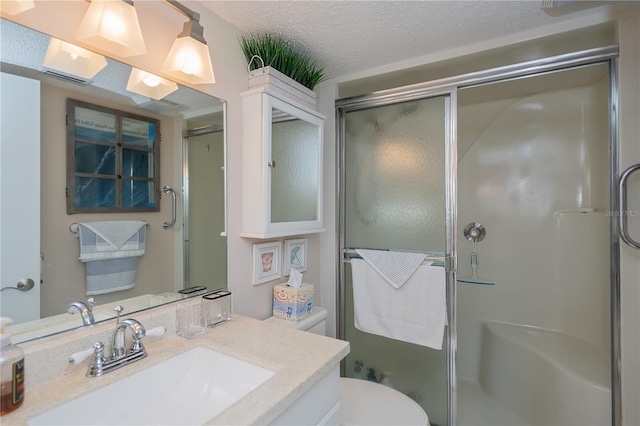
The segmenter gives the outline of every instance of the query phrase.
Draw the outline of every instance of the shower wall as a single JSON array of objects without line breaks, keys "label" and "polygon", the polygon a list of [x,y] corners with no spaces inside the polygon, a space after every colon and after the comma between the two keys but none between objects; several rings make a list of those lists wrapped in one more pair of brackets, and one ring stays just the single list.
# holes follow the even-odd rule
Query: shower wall
[{"label": "shower wall", "polygon": [[606,67],[599,65],[596,74],[600,77],[586,85],[575,87],[577,79],[565,89],[538,90],[541,81],[526,79],[519,81],[518,96],[509,96],[509,86],[494,85],[492,95],[483,99],[482,93],[468,89],[459,91],[458,126],[458,279],[469,277],[472,245],[460,232],[468,222],[481,222],[485,227],[488,235],[478,246],[479,279],[495,282],[495,286],[458,284],[458,353],[457,358],[458,378],[478,382],[483,322],[489,320],[529,325],[563,331],[609,352],[609,219],[606,214],[608,207],[608,78]]}]

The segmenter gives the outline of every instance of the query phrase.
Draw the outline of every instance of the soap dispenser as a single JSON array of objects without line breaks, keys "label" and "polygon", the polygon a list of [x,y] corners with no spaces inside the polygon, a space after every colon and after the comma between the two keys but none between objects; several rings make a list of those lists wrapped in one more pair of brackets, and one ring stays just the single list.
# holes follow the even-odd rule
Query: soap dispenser
[{"label": "soap dispenser", "polygon": [[12,412],[21,406],[24,400],[24,352],[17,346],[11,344],[11,337],[10,333],[6,332],[6,326],[14,321],[9,318],[3,316],[0,320],[0,374],[1,378],[0,389],[0,416]]}]

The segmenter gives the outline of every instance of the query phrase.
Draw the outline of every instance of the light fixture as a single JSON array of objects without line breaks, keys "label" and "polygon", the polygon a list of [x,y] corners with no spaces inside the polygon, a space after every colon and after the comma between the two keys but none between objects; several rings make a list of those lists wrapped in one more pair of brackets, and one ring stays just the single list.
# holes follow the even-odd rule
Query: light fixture
[{"label": "light fixture", "polygon": [[35,7],[33,0],[0,0],[0,10],[4,13],[11,15],[15,15],[20,13],[31,9]]},{"label": "light fixture", "polygon": [[67,42],[51,37],[43,64],[46,67],[86,79],[90,79],[107,65],[106,59],[101,55]]},{"label": "light fixture", "polygon": [[76,39],[121,57],[125,57],[145,54],[146,50],[136,11],[131,0],[92,0],[76,34]]},{"label": "light fixture", "polygon": [[126,88],[127,90],[156,100],[159,100],[178,89],[178,87],[176,83],[158,76],[133,67]]},{"label": "light fixture", "polygon": [[199,22],[199,14],[184,7],[175,1],[167,0],[167,2],[175,7],[190,18],[184,25],[183,32],[179,34],[160,70],[169,75],[193,84],[200,84],[215,83],[215,79],[209,51],[203,36],[203,28]]}]

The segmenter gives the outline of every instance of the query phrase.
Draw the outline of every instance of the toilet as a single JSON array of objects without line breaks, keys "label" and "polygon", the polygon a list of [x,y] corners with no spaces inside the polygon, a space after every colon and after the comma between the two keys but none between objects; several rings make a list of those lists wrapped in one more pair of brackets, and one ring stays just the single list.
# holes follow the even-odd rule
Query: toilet
[{"label": "toilet", "polygon": [[[340,425],[429,425],[428,416],[420,405],[402,393],[390,387],[370,381],[351,378],[340,378]],[[273,317],[268,318],[264,321],[277,325],[289,327],[322,335],[326,335],[326,321],[327,313],[326,309],[319,307],[314,307],[311,314],[299,322],[293,322]]]}]

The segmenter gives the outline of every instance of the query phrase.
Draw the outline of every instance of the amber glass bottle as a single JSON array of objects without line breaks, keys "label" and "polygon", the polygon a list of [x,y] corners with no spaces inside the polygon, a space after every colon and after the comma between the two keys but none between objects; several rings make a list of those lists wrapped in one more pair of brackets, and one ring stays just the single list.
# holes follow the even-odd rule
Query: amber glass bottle
[{"label": "amber glass bottle", "polygon": [[21,406],[24,400],[24,352],[17,346],[11,344],[11,335],[7,333],[5,328],[9,323],[14,322],[9,318],[4,317],[0,319],[0,374],[1,378],[0,387],[0,416],[6,414],[15,410]]}]

